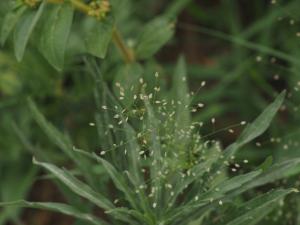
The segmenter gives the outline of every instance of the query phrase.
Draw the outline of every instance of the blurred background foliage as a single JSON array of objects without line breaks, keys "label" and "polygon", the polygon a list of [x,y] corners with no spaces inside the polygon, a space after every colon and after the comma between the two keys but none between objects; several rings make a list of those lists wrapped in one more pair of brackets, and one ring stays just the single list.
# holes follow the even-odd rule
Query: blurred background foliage
[{"label": "blurred background foliage", "polygon": [[[156,71],[160,73],[163,92],[168,90],[178,56],[183,54],[187,60],[190,89],[196,92],[202,81],[206,81],[208,86],[196,95],[195,102],[201,102],[206,105],[200,112],[194,115],[194,121],[204,122],[203,133],[220,140],[226,145],[233,141],[239,133],[239,128],[229,133],[227,128],[223,133],[217,131],[242,121],[250,121],[284,88],[290,93],[280,114],[267,133],[256,142],[240,151],[239,160],[249,159],[249,169],[261,164],[268,155],[276,161],[300,156],[298,140],[300,136],[298,110],[300,97],[298,93],[300,86],[299,72],[300,68],[299,52],[300,46],[300,1],[296,0],[199,0],[146,1],[125,0],[120,3],[118,11],[117,24],[128,45],[134,45],[137,41],[145,23],[162,14],[174,21],[175,31],[174,37],[155,56],[147,60],[142,60],[143,70],[137,66],[129,68],[123,63],[116,48],[110,45],[106,59],[101,62],[102,71],[107,82],[120,81],[130,86],[133,81],[125,78],[127,74],[142,75],[148,84],[153,85],[153,77]],[[70,35],[64,69],[60,71],[55,70],[42,55],[35,45],[30,45],[30,49],[26,51],[23,61],[18,63],[13,55],[13,47],[11,41],[0,50],[0,201],[28,198],[43,200],[57,197],[58,192],[49,181],[44,181],[41,173],[31,164],[31,154],[43,154],[59,163],[66,163],[64,158],[57,149],[33,122],[25,100],[29,96],[36,100],[45,116],[74,140],[76,145],[88,149],[97,149],[96,129],[88,124],[93,120],[94,103],[93,98],[93,81],[85,72],[82,61],[83,50],[81,33],[89,27],[89,22],[77,15]],[[71,224],[72,220],[48,213],[35,212],[28,210],[21,214],[18,209],[11,208],[0,211],[0,224],[41,224]],[[300,224],[297,211],[300,206],[300,199],[294,198],[289,200],[294,207],[276,211],[270,217],[269,224]],[[0,24],[8,8],[6,1],[0,1]],[[292,184],[299,186],[295,177],[276,185]],[[211,124],[211,118],[216,118],[216,125]],[[39,36],[38,30],[34,36]]]}]

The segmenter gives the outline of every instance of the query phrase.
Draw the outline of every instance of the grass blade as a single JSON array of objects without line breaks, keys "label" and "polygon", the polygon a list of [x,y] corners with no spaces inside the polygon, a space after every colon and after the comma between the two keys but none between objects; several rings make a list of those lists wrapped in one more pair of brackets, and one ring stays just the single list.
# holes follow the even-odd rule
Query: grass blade
[{"label": "grass blade", "polygon": [[42,30],[39,46],[40,50],[42,53],[52,66],[53,66],[58,70],[62,70],[64,63],[65,50],[67,45],[67,41],[69,36],[73,19],[73,13],[74,9],[72,5],[68,3],[61,3],[63,4],[58,4],[51,8],[45,16],[48,18],[43,25]]},{"label": "grass blade", "polygon": [[231,218],[237,217],[235,219],[225,224],[228,225],[234,225],[255,224],[260,220],[266,216],[273,208],[272,206],[278,201],[284,197],[285,196],[293,192],[297,192],[297,190],[293,189],[290,189],[286,190],[275,190],[257,197],[247,202],[240,206],[237,210],[230,213],[230,211],[228,217]]},{"label": "grass blade", "polygon": [[56,177],[67,186],[74,192],[80,196],[88,200],[93,203],[99,207],[104,209],[107,210],[114,208],[114,206],[107,198],[91,189],[88,185],[79,180],[67,171],[59,168],[52,164],[39,162],[37,160],[33,159],[33,163],[46,169],[47,170]]},{"label": "grass blade", "polygon": [[2,206],[9,207],[7,206],[20,207],[30,208],[39,209],[43,209],[68,215],[78,219],[83,220],[92,224],[97,225],[107,225],[109,224],[105,222],[100,219],[95,217],[92,215],[85,213],[80,212],[79,210],[69,205],[61,203],[47,202],[30,202],[22,200],[17,201],[0,203],[0,207]]},{"label": "grass blade", "polygon": [[236,142],[228,147],[225,151],[225,157],[228,158],[233,155],[234,155],[237,150],[244,145],[248,143],[262,134],[266,131],[270,124],[272,120],[273,119],[280,108],[283,102],[285,97],[286,91],[282,91],[277,97],[274,102],[269,105],[255,120],[246,127]]},{"label": "grass blade", "polygon": [[30,37],[33,31],[43,12],[46,4],[46,1],[42,1],[42,2],[37,11],[30,11],[24,15],[17,25],[14,34],[14,40],[15,54],[18,61],[21,61],[24,55],[24,53]]}]

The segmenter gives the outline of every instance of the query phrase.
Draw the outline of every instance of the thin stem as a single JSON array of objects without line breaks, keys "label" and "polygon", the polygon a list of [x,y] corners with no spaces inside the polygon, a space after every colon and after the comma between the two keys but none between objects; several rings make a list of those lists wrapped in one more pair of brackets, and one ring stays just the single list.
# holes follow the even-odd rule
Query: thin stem
[{"label": "thin stem", "polygon": [[114,27],[113,32],[113,40],[115,44],[119,50],[123,57],[123,58],[126,63],[131,63],[135,61],[134,55],[131,49],[126,46],[123,40],[123,39],[120,34],[116,28],[117,27]]}]

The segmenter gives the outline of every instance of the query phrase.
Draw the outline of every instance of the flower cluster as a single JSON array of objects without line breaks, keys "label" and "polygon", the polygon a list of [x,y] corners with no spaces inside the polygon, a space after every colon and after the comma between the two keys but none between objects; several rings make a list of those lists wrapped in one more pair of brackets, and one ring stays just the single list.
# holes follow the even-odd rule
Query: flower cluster
[{"label": "flower cluster", "polygon": [[93,1],[89,3],[90,9],[88,12],[88,15],[92,16],[100,20],[105,18],[109,12],[110,12],[111,8],[110,4],[108,0],[93,0]]}]

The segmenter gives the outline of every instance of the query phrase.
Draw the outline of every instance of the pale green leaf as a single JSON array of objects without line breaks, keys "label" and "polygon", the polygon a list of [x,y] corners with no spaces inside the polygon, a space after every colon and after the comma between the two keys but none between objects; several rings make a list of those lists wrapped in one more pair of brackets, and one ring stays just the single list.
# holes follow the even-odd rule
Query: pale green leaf
[{"label": "pale green leaf", "polygon": [[0,203],[0,207],[2,206],[6,206],[6,207],[10,206],[17,207],[21,207],[39,209],[43,209],[68,215],[78,219],[83,220],[92,224],[97,225],[107,225],[109,224],[103,221],[99,218],[97,218],[90,214],[80,212],[79,210],[69,205],[61,203],[49,202],[30,202],[22,200],[17,201]]},{"label": "pale green leaf", "polygon": [[[204,209],[209,210],[218,200],[226,198],[229,199],[236,195],[229,194],[235,190],[239,190],[244,184],[252,180],[257,178],[261,172],[261,170],[245,174],[233,177],[234,178],[227,179],[221,182],[206,192],[197,194],[199,200],[192,199],[187,203],[176,209],[176,214],[171,212],[167,220],[172,220],[180,218],[192,218],[193,216],[196,218],[201,216],[204,210]],[[202,170],[199,166],[199,172]]]},{"label": "pale green leaf", "polygon": [[99,21],[94,19],[92,19],[91,23],[90,28],[86,36],[85,43],[86,48],[88,52],[94,56],[101,58],[105,58],[110,43],[112,38],[113,26],[113,21],[109,18],[107,18],[107,19],[103,21]]},{"label": "pale green leaf", "polygon": [[42,53],[52,66],[59,70],[63,69],[65,51],[67,43],[71,28],[73,17],[73,13],[74,9],[72,5],[68,3],[59,4],[55,5],[48,10],[45,15],[47,19],[43,25],[41,31],[39,44],[39,48]]},{"label": "pale green leaf", "polygon": [[229,179],[226,179],[215,186],[211,188],[212,189],[202,195],[200,195],[200,199],[206,200],[209,199],[215,199],[223,197],[229,192],[233,192],[235,190],[240,190],[243,185],[256,179],[262,172],[262,170],[257,170],[259,171],[255,171],[233,177]]},{"label": "pale green leaf", "polygon": [[162,189],[161,191],[162,183],[160,175],[159,177],[159,172],[161,172],[162,164],[162,155],[160,139],[159,132],[159,122],[156,116],[152,106],[149,100],[148,95],[147,97],[144,91],[143,92],[144,97],[143,98],[147,114],[147,122],[149,129],[150,133],[149,135],[150,143],[149,150],[150,148],[150,152],[151,156],[153,153],[153,161],[156,163],[150,167],[151,178],[153,181],[153,186],[156,187],[160,187],[156,190],[155,194],[154,201],[159,205],[161,201],[161,195]]},{"label": "pale green leaf", "polygon": [[94,159],[103,165],[103,166],[107,172],[110,176],[115,185],[119,190],[123,192],[127,199],[131,204],[133,208],[138,209],[137,203],[134,197],[134,193],[130,188],[126,182],[123,175],[119,173],[113,165],[104,159],[98,156],[94,153],[92,154],[88,152],[80,150],[81,149],[75,149],[75,151],[82,154],[86,156]]},{"label": "pale green leaf", "polygon": [[178,196],[191,184],[196,181],[200,179],[203,174],[207,172],[207,168],[210,168],[211,165],[214,160],[206,160],[206,161],[196,165],[191,168],[188,172],[189,172],[184,179],[182,179],[181,174],[177,175],[176,183],[174,185],[174,192],[173,196],[170,197],[169,203],[173,204]]},{"label": "pale green leaf", "polygon": [[[126,208],[122,207],[124,208],[118,208],[107,211],[105,212],[108,214],[113,215],[117,215],[117,213],[121,213],[133,216],[135,218],[139,221],[146,225],[150,225],[154,223],[149,219],[148,220],[147,215],[144,215],[139,212],[141,211],[134,210],[130,210]],[[130,222],[129,220],[128,222]]]},{"label": "pale green leaf", "polygon": [[30,99],[28,99],[28,102],[29,108],[35,120],[39,125],[51,141],[56,145],[71,159],[76,163],[83,173],[84,175],[88,180],[90,184],[94,185],[95,183],[95,179],[93,179],[89,170],[90,168],[90,164],[86,160],[78,158],[73,150],[73,146],[72,143],[68,137],[62,133],[54,126],[46,120],[46,119],[43,115],[38,109],[34,102]]},{"label": "pale green leaf", "polygon": [[167,43],[172,37],[174,32],[173,24],[172,24],[167,20],[163,18],[157,18],[145,25],[145,26],[141,32],[141,34],[138,39],[136,48],[135,53],[136,51],[136,57],[139,59],[146,59],[154,55],[155,53],[159,51],[161,47]]},{"label": "pale green leaf", "polygon": [[13,9],[6,14],[3,20],[3,24],[1,30],[1,44],[4,45],[8,37],[11,32],[15,27],[21,16],[23,15],[27,8],[25,6],[21,6],[16,9]]},{"label": "pale green leaf", "polygon": [[46,134],[51,140],[55,144],[67,155],[76,162],[80,163],[74,154],[72,150],[72,144],[70,140],[62,133],[58,130],[50,123],[49,123],[43,115],[39,110],[34,102],[30,99],[28,99],[28,102],[29,108],[33,116],[33,117]]},{"label": "pale green leaf", "polygon": [[263,169],[261,170],[265,171],[271,167],[273,162],[273,158],[274,157],[271,156],[267,157],[263,163],[259,166],[259,169]]},{"label": "pale green leaf", "polygon": [[225,224],[227,225],[234,225],[255,224],[260,220],[266,216],[273,208],[274,204],[287,195],[298,190],[293,189],[290,189],[288,190],[275,190],[257,197],[243,204],[235,211],[229,212],[231,213],[227,216],[233,219],[229,222]]},{"label": "pale green leaf", "polygon": [[273,119],[280,108],[284,100],[286,91],[282,91],[277,97],[274,102],[269,105],[252,123],[248,124],[236,142],[232,144],[225,149],[225,154],[226,158],[227,158],[235,154],[235,153],[239,148],[248,143],[262,134],[266,131],[270,124],[272,120]]},{"label": "pale green leaf", "polygon": [[101,208],[108,210],[114,208],[114,205],[105,197],[99,193],[96,192],[87,185],[72,175],[72,174],[65,170],[63,170],[52,164],[39,162],[35,159],[33,160],[34,164],[38,165],[46,169],[67,186],[74,192],[80,196],[88,200],[96,205]]},{"label": "pale green leaf", "polygon": [[30,37],[43,12],[47,1],[43,1],[39,7],[38,11],[31,10],[26,13],[25,14],[20,20],[16,27],[14,34],[14,44],[15,54],[18,61],[21,61],[24,55],[24,53]]},{"label": "pale green leaf", "polygon": [[173,93],[175,97],[176,102],[180,102],[182,104],[178,104],[176,110],[176,122],[179,128],[184,129],[190,128],[189,127],[191,123],[190,112],[190,100],[188,87],[187,80],[187,71],[186,64],[185,60],[183,56],[181,56],[178,61],[175,69],[173,81]]},{"label": "pale green leaf", "polygon": [[136,185],[138,185],[142,184],[142,178],[140,172],[141,168],[139,162],[139,157],[140,147],[137,141],[137,135],[133,128],[127,123],[124,123],[125,134],[126,136],[126,141],[128,149],[128,155],[129,161],[128,159],[129,165],[128,164],[129,170],[129,172],[133,175]]},{"label": "pale green leaf", "polygon": [[274,102],[267,107],[255,120],[246,127],[240,136],[237,141],[239,145],[243,145],[251,141],[266,131],[270,124],[272,120],[280,108],[284,100],[286,91],[282,91],[280,95],[278,95]]},{"label": "pale green leaf", "polygon": [[300,158],[294,158],[296,159],[292,159],[277,163],[272,166],[268,169],[262,174],[255,179],[249,182],[243,186],[239,192],[243,192],[246,190],[260,186],[264,185],[265,184],[273,182],[280,179],[287,178],[296,174],[300,172]]}]

